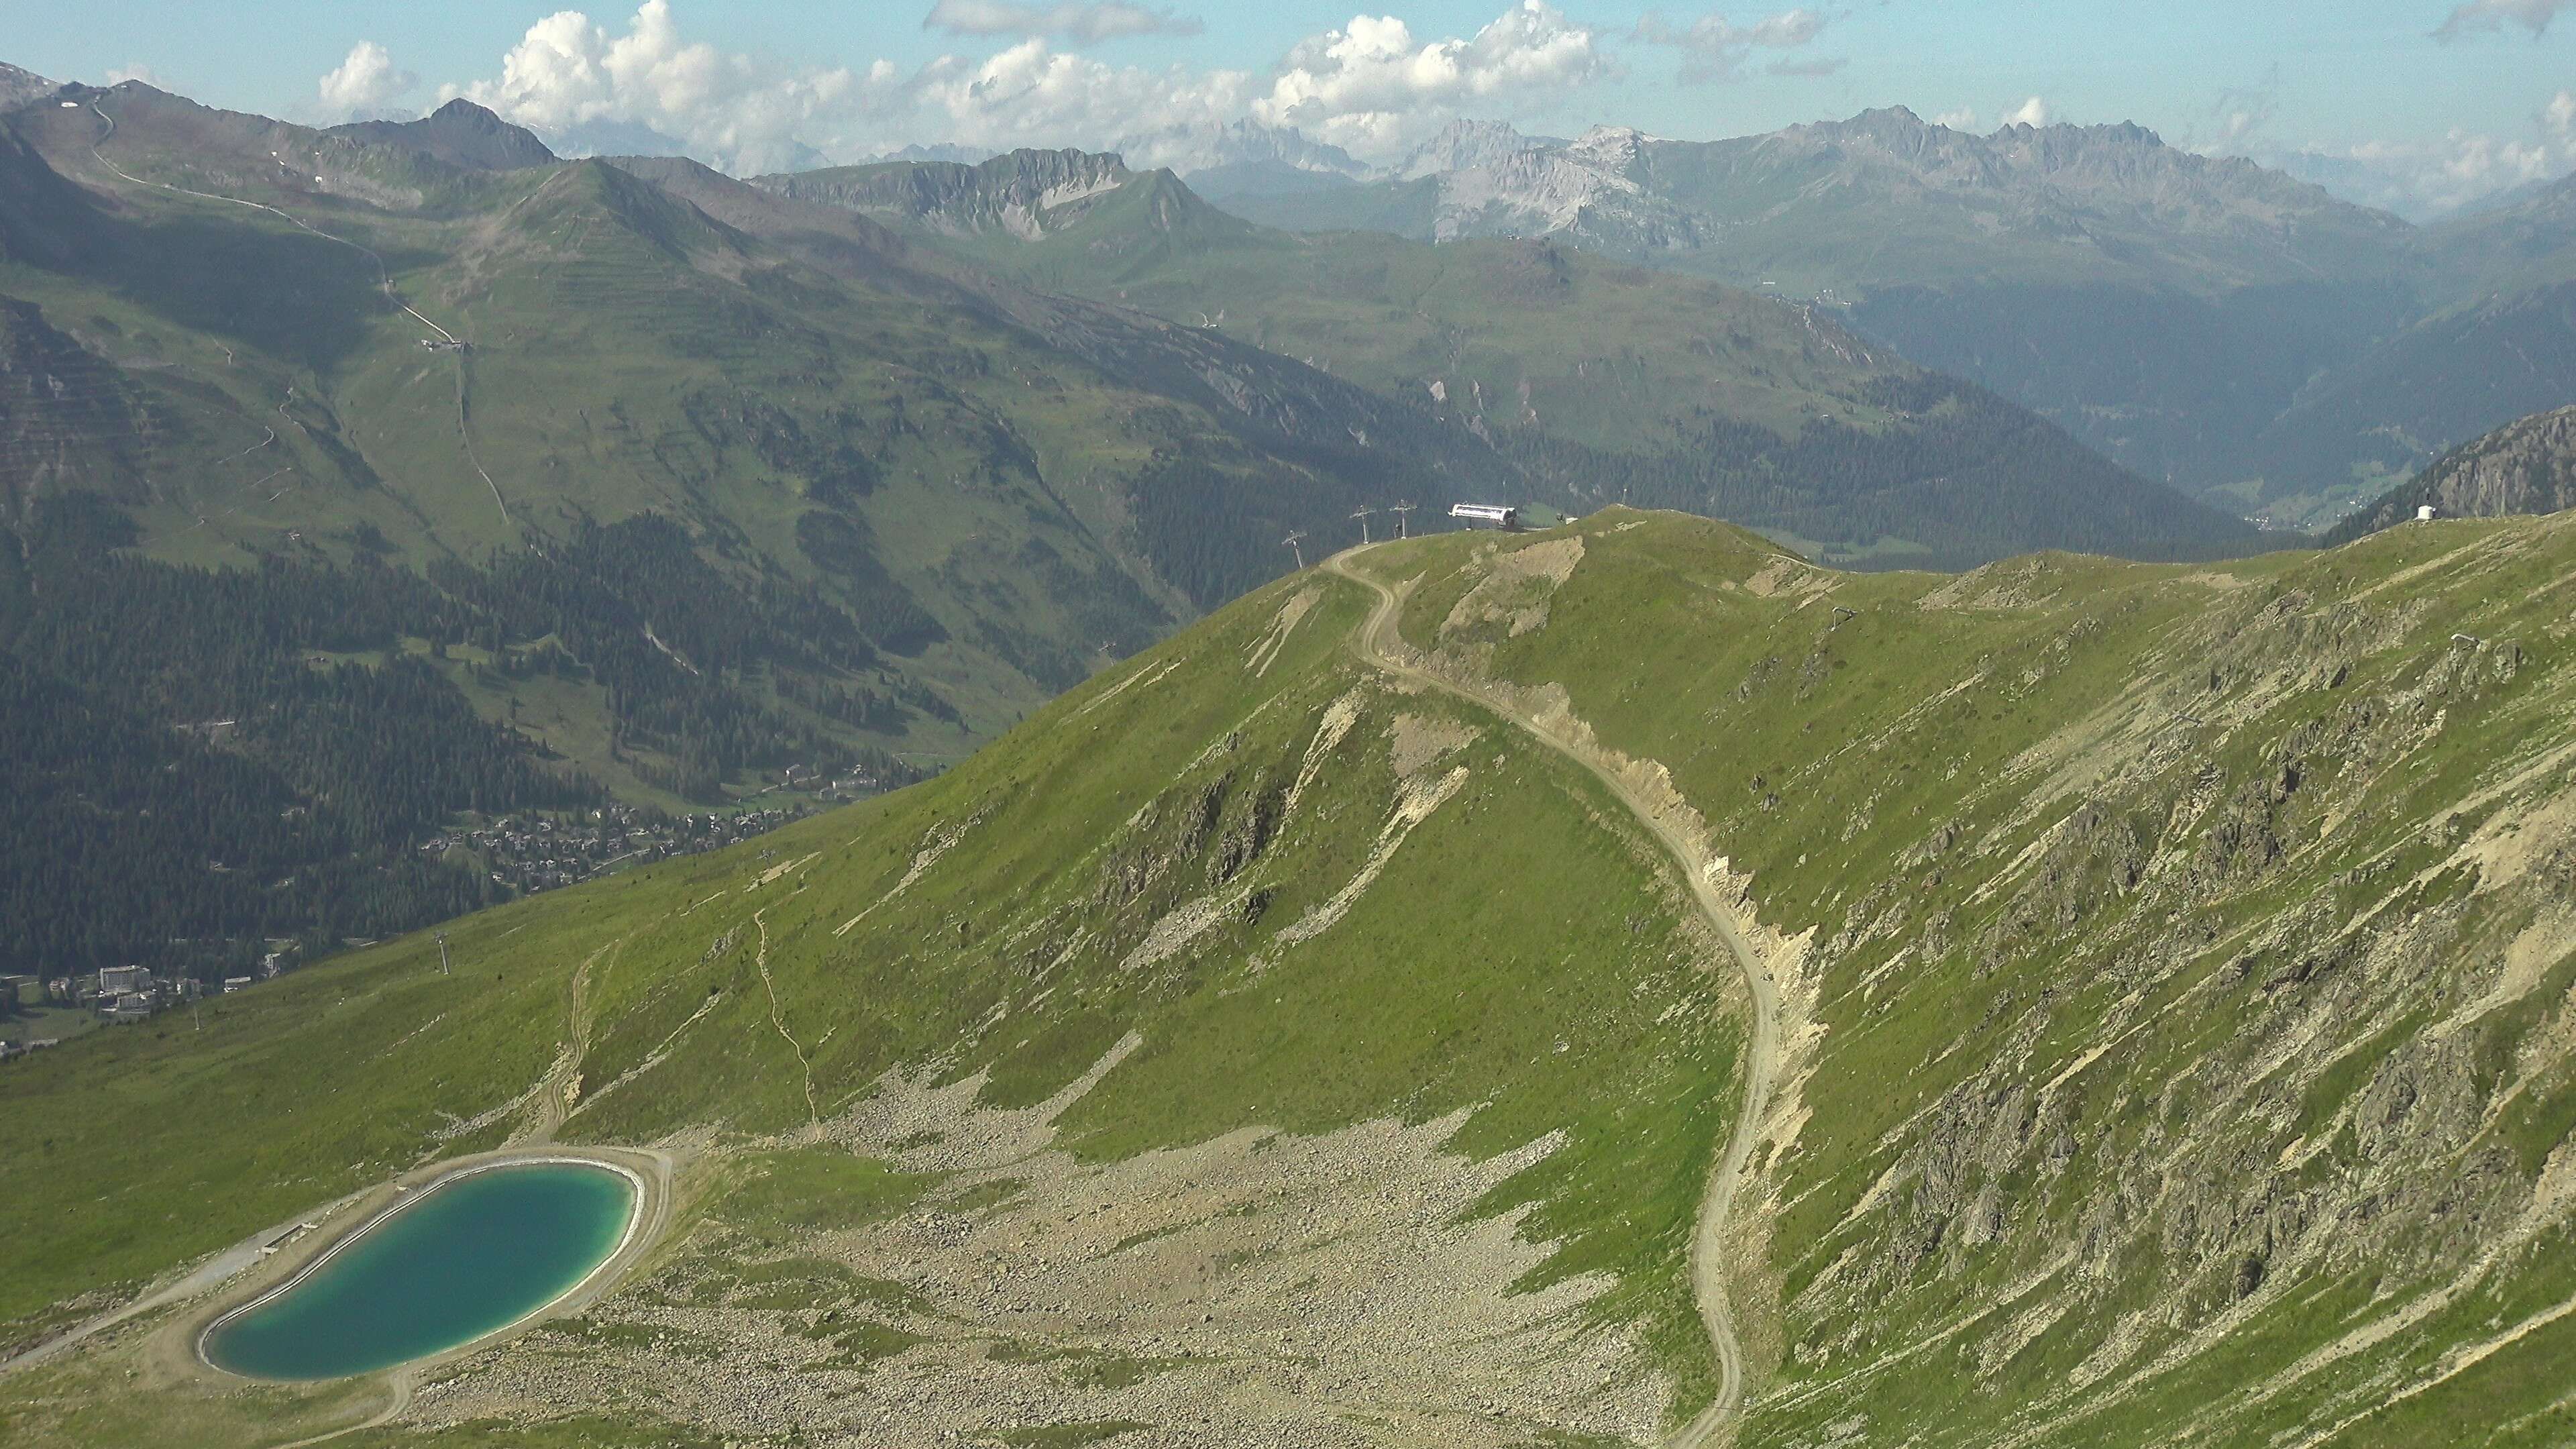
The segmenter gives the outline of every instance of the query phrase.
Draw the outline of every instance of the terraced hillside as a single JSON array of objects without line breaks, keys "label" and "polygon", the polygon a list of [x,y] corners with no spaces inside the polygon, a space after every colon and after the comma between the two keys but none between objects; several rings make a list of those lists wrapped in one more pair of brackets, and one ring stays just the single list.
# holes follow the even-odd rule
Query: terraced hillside
[{"label": "terraced hillside", "polygon": [[203,1027],[106,1033],[7,1068],[24,1148],[0,1158],[0,1229],[48,1245],[0,1272],[0,1307],[23,1342],[84,1319],[267,1223],[298,1220],[409,1167],[512,1144],[625,1144],[669,1162],[675,1218],[619,1289],[580,1314],[413,1372],[317,1390],[241,1385],[191,1365],[191,1328],[223,1300],[187,1292],[0,1378],[0,1421],[17,1443],[268,1442],[389,1414],[359,1442],[1110,1442],[1925,1444],[2565,1442],[2576,1004],[2576,741],[2569,738],[2572,520],[2467,521],[2394,531],[2338,550],[2189,568],[2043,554],[1956,576],[1831,573],[1723,524],[1609,509],[1568,530],[1387,544],[1266,588],[1056,702],[948,776],[734,850],[499,909],[450,926],[454,976],[414,937],[216,1004]]}]

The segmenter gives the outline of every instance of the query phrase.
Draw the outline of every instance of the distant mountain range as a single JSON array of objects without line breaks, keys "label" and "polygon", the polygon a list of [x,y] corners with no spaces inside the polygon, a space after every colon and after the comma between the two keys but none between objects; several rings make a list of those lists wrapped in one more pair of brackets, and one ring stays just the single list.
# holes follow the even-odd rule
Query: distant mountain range
[{"label": "distant mountain range", "polygon": [[1893,108],[1752,137],[1687,143],[1604,126],[1569,141],[1522,137],[1505,125],[1461,123],[1368,183],[1318,192],[1228,193],[1222,204],[1244,218],[1298,230],[1376,230],[1431,241],[1547,235],[1613,257],[1838,305],[1855,329],[2033,408],[2116,460],[2230,508],[2296,524],[2331,521],[2453,443],[2576,395],[2576,262],[2570,181],[2423,229],[2244,159],[2198,156],[2133,125],[2010,127],[1973,136]]},{"label": "distant mountain range", "polygon": [[1860,562],[1945,566],[2046,546],[2183,556],[2250,546],[2247,526],[2117,468],[2020,408],[1856,338],[1820,308],[1602,259],[1556,242],[1484,240],[1443,247],[1366,233],[1297,234],[1249,224],[1214,207],[1168,170],[1134,171],[1116,154],[1025,150],[978,164],[898,163],[755,178],[751,185],[787,200],[844,209],[1030,287],[1129,307],[1296,357],[1462,425],[1516,463],[1535,498],[1574,512],[1621,500],[1677,507],[1764,527],[1822,556]]},{"label": "distant mountain range", "polygon": [[1266,125],[1249,119],[1218,126],[1178,126],[1124,137],[1110,149],[1129,164],[1144,169],[1167,169],[1186,180],[1197,193],[1211,198],[1247,194],[1294,196],[1358,185],[1372,178],[1372,170],[1338,147],[1309,140],[1293,129]]},{"label": "distant mountain range", "polygon": [[[1526,135],[1501,122],[1460,120],[1391,165],[1376,168],[1282,126],[1177,126],[1122,138],[1109,153],[1139,172],[1164,170],[1244,220],[1297,232],[1373,231],[1434,243],[1548,237],[1612,258],[1831,306],[1854,331],[2033,410],[2122,466],[2271,527],[2326,527],[2463,440],[2576,395],[2576,256],[2568,255],[2572,182],[2531,185],[2421,228],[2279,169],[2177,149],[2138,125],[2005,127],[1985,136],[1956,131],[1896,107],[1749,137],[1686,143],[1603,125],[1570,139]],[[980,164],[992,156],[978,147],[907,147],[885,161]],[[650,136],[611,150],[676,154],[680,143]],[[1212,294],[1189,298],[1188,315],[1229,304]]]}]

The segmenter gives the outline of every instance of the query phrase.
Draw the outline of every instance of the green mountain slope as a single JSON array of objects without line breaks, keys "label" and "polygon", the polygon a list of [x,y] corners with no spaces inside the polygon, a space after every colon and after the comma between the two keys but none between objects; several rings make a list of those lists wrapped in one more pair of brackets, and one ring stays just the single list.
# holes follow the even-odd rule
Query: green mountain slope
[{"label": "green mountain slope", "polygon": [[[204,1149],[202,1128],[150,1107],[211,1174],[180,1210],[137,1141],[125,1183],[146,1233],[110,1216],[0,1299],[21,1334],[60,1320],[99,1272],[130,1280],[416,1158],[539,1138],[643,1140],[716,1126],[683,1174],[708,1190],[667,1260],[683,1335],[793,1332],[831,1312],[813,1374],[762,1371],[763,1393],[817,1405],[898,1344],[952,1364],[987,1358],[1049,1404],[1024,1424],[1203,1394],[1295,1433],[1367,1401],[1407,1417],[1480,1418],[1495,1400],[1596,1433],[1642,1434],[1709,1373],[1686,1270],[1693,1217],[1733,1076],[1737,1023],[1720,963],[1645,837],[1584,774],[1469,709],[1389,689],[1346,648],[1365,601],[1357,586],[1304,577],[1265,591],[1043,711],[1020,735],[921,789],[773,833],[752,853],[697,859],[534,900],[448,928],[457,974],[422,973],[421,941],[307,970],[207,1009],[204,1044],[144,1031],[15,1063],[12,1099],[33,1103],[108,1069],[151,1100],[179,1091],[239,1122],[304,1103],[266,1162]],[[1116,1287],[1013,1270],[1013,1293],[1137,1294],[1121,1331],[1065,1337],[1038,1322],[938,1325],[919,1286],[848,1289],[882,1212],[918,1200],[956,1222],[1051,1219],[1074,1201]],[[39,1441],[144,1433],[181,1416],[212,1438],[330,1412],[333,1394],[95,1402],[85,1353],[7,1381],[9,1425]],[[1332,1350],[1331,1389],[1281,1404],[1185,1345],[1221,1313],[1248,1348],[1294,1318],[1372,1347]],[[886,1210],[812,1193],[862,1170],[859,1148],[900,1171]],[[872,1421],[898,1441],[965,1411],[947,1391]],[[54,1218],[38,1184],[87,1176],[9,1169],[9,1210]],[[58,1164],[90,1153],[86,1125],[32,1150]],[[1492,892],[1494,876],[1545,877],[1567,891]],[[578,1337],[540,1348],[570,1363],[594,1354]],[[572,1003],[578,1046],[551,1069]],[[216,1056],[239,1063],[220,1085],[198,1074]],[[1360,1206],[1400,1179],[1402,1203]]]},{"label": "green mountain slope", "polygon": [[[929,256],[849,217],[794,209],[694,168],[550,162],[470,107],[409,126],[312,131],[127,85],[15,113],[0,147],[0,446],[8,460],[0,640],[64,689],[140,728],[236,722],[243,750],[297,776],[275,667],[430,670],[461,749],[519,755],[521,791],[441,798],[482,815],[610,798],[672,812],[738,807],[788,783],[901,781],[960,757],[1042,701],[1213,605],[1294,566],[1282,539],[1409,496],[1433,506],[1516,471],[1466,429],[1248,345],[1018,288]],[[216,928],[123,908],[120,895],[8,959],[47,972],[185,955],[201,972],[250,941],[171,952]],[[224,634],[219,651],[130,658],[137,642],[190,637],[240,569],[310,588]],[[96,497],[128,517],[111,567],[45,565],[46,507]],[[354,802],[396,853],[458,824],[427,795]],[[268,935],[380,935],[384,913],[333,906],[322,918],[266,915]],[[315,619],[380,565],[399,577],[361,628]],[[352,693],[331,703],[351,739],[387,739]],[[169,567],[110,601],[131,563]],[[8,851],[42,852],[22,816]],[[134,620],[127,598],[157,600],[165,617]],[[103,829],[147,829],[131,810]],[[385,757],[378,779],[419,769]]]},{"label": "green mountain slope", "polygon": [[1821,310],[1597,259],[1553,242],[1465,241],[1439,247],[1360,232],[1305,236],[1246,224],[1210,206],[1167,172],[1132,173],[1110,156],[1023,151],[974,165],[907,163],[761,178],[754,184],[778,196],[845,209],[1044,291],[1073,293],[1250,340],[1459,421],[1521,464],[1547,501],[1577,511],[1624,499],[1721,516],[1794,539],[1823,556],[1865,563],[1976,563],[2010,551],[2056,545],[2155,556],[2205,556],[2250,542],[2250,530],[2117,470],[1990,394],[1925,371],[1846,331]]},{"label": "green mountain slope", "polygon": [[[505,1143],[628,1144],[673,1173],[677,1218],[619,1290],[581,1314],[421,1374],[380,1443],[587,1433],[635,1444],[810,1435],[1415,1442],[1656,1442],[1715,1393],[1712,1317],[1743,1368],[1743,1412],[1704,1423],[1744,1444],[2559,1443],[2576,1202],[2565,1190],[2576,1066],[2564,612],[2576,526],[2565,518],[2453,522],[2208,569],[2038,555],[1955,577],[1825,572],[1724,525],[1611,509],[1570,530],[1389,544],[1263,590],[1060,700],[942,779],[713,855],[502,908],[450,927],[456,975],[417,937],[216,1004],[204,1026],[108,1033],[10,1066],[32,1145],[0,1159],[7,1226],[50,1243],[0,1276],[0,1305],[26,1337],[89,1315],[160,1272],[411,1165]],[[183,1363],[200,1298],[0,1378],[0,1415],[31,1442],[272,1442],[383,1409],[388,1383],[240,1390]],[[1709,1185],[1752,1089],[1742,1175]],[[1397,593],[1393,636],[1364,629],[1380,587]]]},{"label": "green mountain slope", "polygon": [[[821,569],[795,539],[798,519],[819,506],[882,538],[878,560],[944,619],[958,657],[919,666],[986,727],[1079,673],[1103,638],[1063,615],[1108,592],[1135,595],[1116,627],[1148,630],[1276,572],[1277,534],[1406,486],[1428,493],[1442,470],[1491,474],[1496,461],[1476,439],[1261,353],[867,254],[868,238],[763,215],[720,221],[683,199],[599,162],[495,172],[452,169],[409,144],[306,132],[129,87],[93,96],[94,109],[21,112],[17,123],[54,166],[118,208],[118,237],[87,265],[13,272],[10,285],[47,315],[127,317],[175,350],[236,353],[219,385],[237,396],[266,386],[326,415],[344,447],[342,488],[228,515],[198,496],[158,498],[141,513],[149,548],[184,530],[188,558],[235,557],[363,517],[410,559],[468,559],[653,509],[684,520],[711,553],[813,579]],[[1183,461],[1266,488],[1261,521],[1174,536],[1139,520],[1157,472]],[[394,291],[431,321],[384,306],[369,255],[250,208],[156,189],[184,185],[248,203],[306,205],[388,260]],[[180,284],[168,275],[176,247],[212,243],[244,253],[243,273]],[[1023,543],[1062,556],[1085,584],[1058,588],[1013,555]],[[299,147],[292,165],[257,156],[280,145]],[[436,352],[440,328],[474,345]],[[123,128],[92,156],[107,115]],[[150,185],[121,182],[106,154]],[[109,347],[129,373],[137,346]]]}]

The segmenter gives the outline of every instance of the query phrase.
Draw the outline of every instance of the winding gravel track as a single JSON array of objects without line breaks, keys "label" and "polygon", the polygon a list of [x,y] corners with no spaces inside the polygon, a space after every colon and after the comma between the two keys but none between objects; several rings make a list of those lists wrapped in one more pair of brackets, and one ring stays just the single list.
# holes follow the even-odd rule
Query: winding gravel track
[{"label": "winding gravel track", "polygon": [[1713,885],[1698,849],[1674,824],[1662,818],[1606,763],[1512,707],[1412,663],[1398,626],[1401,598],[1387,586],[1350,568],[1350,560],[1380,543],[1347,550],[1324,562],[1325,570],[1370,589],[1379,599],[1375,609],[1351,640],[1355,654],[1382,671],[1446,692],[1503,717],[1545,745],[1586,769],[1655,837],[1678,864],[1706,921],[1731,951],[1753,1001],[1754,1015],[1746,1059],[1744,1098],[1724,1154],[1711,1174],[1696,1224],[1690,1256],[1694,1296],[1720,1365],[1720,1386],[1710,1403],[1668,1441],[1673,1449],[1701,1449],[1724,1442],[1740,1416],[1744,1404],[1743,1350],[1726,1290],[1723,1251],[1734,1194],[1756,1142],[1780,1066],[1777,989]]},{"label": "winding gravel track", "polygon": [[[462,348],[465,342],[403,300],[380,253],[362,244],[321,229],[280,208],[250,200],[199,191],[137,177],[105,158],[102,147],[115,135],[116,120],[95,100],[88,105],[105,127],[90,153],[100,166],[132,185],[248,208],[273,215],[311,235],[356,250],[368,258],[379,272],[380,290],[390,302],[453,347]],[[465,356],[460,352],[457,357],[457,396],[460,437],[469,463],[486,484],[506,525],[518,524],[494,478],[481,466],[470,435]],[[233,362],[232,350],[226,347],[228,365]]]}]

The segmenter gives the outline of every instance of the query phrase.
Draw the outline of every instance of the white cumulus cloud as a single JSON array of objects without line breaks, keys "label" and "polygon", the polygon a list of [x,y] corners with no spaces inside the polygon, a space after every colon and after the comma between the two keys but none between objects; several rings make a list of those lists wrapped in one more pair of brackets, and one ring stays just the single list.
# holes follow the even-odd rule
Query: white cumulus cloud
[{"label": "white cumulus cloud", "polygon": [[1204,29],[1197,18],[1117,0],[1100,0],[1096,3],[1033,4],[1018,0],[937,0],[921,28],[971,36],[1048,36],[1086,43],[1150,34],[1197,35]]},{"label": "white cumulus cloud", "polygon": [[910,124],[920,137],[999,150],[1024,145],[1105,146],[1115,137],[1153,125],[1190,125],[1219,122],[1240,115],[1253,92],[1251,77],[1241,73],[1112,67],[1087,57],[1050,50],[1043,39],[1033,37],[982,61],[949,57],[932,62],[906,84]]},{"label": "white cumulus cloud", "polygon": [[2499,31],[2511,24],[2527,28],[2535,38],[2543,34],[2559,13],[2576,5],[2576,0],[2470,0],[2457,6],[2434,33],[2437,40],[2450,41],[2472,34]]},{"label": "white cumulus cloud", "polygon": [[1975,131],[1978,119],[1977,113],[1972,107],[1962,106],[1953,110],[1941,113],[1933,117],[1934,124],[1960,131]]},{"label": "white cumulus cloud", "polygon": [[693,154],[740,172],[790,165],[803,131],[860,105],[871,83],[845,68],[781,69],[682,38],[669,0],[645,0],[618,35],[578,11],[560,11],[535,22],[503,58],[499,78],[448,89],[524,125],[557,132],[596,121],[647,126],[684,142]]},{"label": "white cumulus cloud", "polygon": [[2449,209],[2499,190],[2547,178],[2555,171],[2551,149],[2545,143],[2505,139],[2456,129],[2439,142],[2406,144],[2372,142],[2353,148],[2352,156],[2411,185],[2427,209]]},{"label": "white cumulus cloud", "polygon": [[1490,112],[1520,100],[1561,99],[1568,91],[1610,76],[1615,70],[1595,29],[1575,23],[1543,0],[1523,0],[1470,37],[1418,40],[1404,21],[1394,16],[1356,16],[1344,27],[1309,38],[1294,45],[1251,110],[1255,120],[1292,127],[1363,156],[1387,156],[1412,144],[1469,105]]},{"label": "white cumulus cloud", "polygon": [[377,110],[419,84],[417,75],[397,67],[386,47],[372,40],[363,40],[353,46],[339,66],[319,78],[318,89],[324,109],[336,117],[345,118]]},{"label": "white cumulus cloud", "polygon": [[[1812,10],[1797,7],[1741,26],[1722,13],[1709,13],[1685,25],[1666,20],[1660,13],[1649,12],[1636,28],[1635,38],[1646,43],[1682,50],[1687,56],[1677,78],[1687,85],[1736,79],[1755,50],[1791,51],[1810,45],[1826,27],[1826,16]],[[1772,73],[1786,75],[1823,75],[1840,68],[1841,60],[1793,60],[1783,57],[1767,67]]]},{"label": "white cumulus cloud", "polygon": [[2543,140],[2518,140],[2456,129],[2437,141],[2378,141],[2267,154],[2258,152],[2255,158],[2322,185],[2345,198],[2420,220],[2433,218],[2512,187],[2562,176],[2576,160],[2576,148]]},{"label": "white cumulus cloud", "polygon": [[2019,106],[2003,115],[1999,126],[2027,125],[2042,128],[2050,123],[2051,113],[2043,98],[2033,94]]},{"label": "white cumulus cloud", "polygon": [[2341,196],[2419,220],[2430,219],[2519,186],[2558,179],[2576,170],[2576,89],[2560,89],[2531,114],[2529,129],[2518,137],[2455,128],[2439,138],[2394,141],[2378,139],[2349,144],[2289,148],[2254,146],[2245,154],[2328,188]]},{"label": "white cumulus cloud", "polygon": [[[1419,35],[1399,17],[1364,15],[1295,43],[1264,70],[1115,65],[1058,45],[1057,28],[1079,39],[1120,23],[1117,5],[1034,5],[1005,0],[948,0],[931,11],[932,25],[967,34],[1031,31],[995,53],[942,55],[908,72],[883,59],[854,67],[804,67],[729,53],[685,36],[673,0],[645,0],[619,28],[570,9],[537,20],[500,60],[498,76],[445,88],[543,133],[640,127],[677,140],[696,157],[741,174],[791,165],[809,148],[836,159],[856,159],[909,143],[948,143],[993,149],[1030,145],[1106,148],[1122,137],[1247,119],[1290,128],[1374,160],[1401,154],[1461,114],[1561,110],[1588,84],[1618,73],[1598,31],[1569,19],[1546,0],[1519,0],[1471,35]],[[1170,20],[1171,12],[1124,8]]]}]

